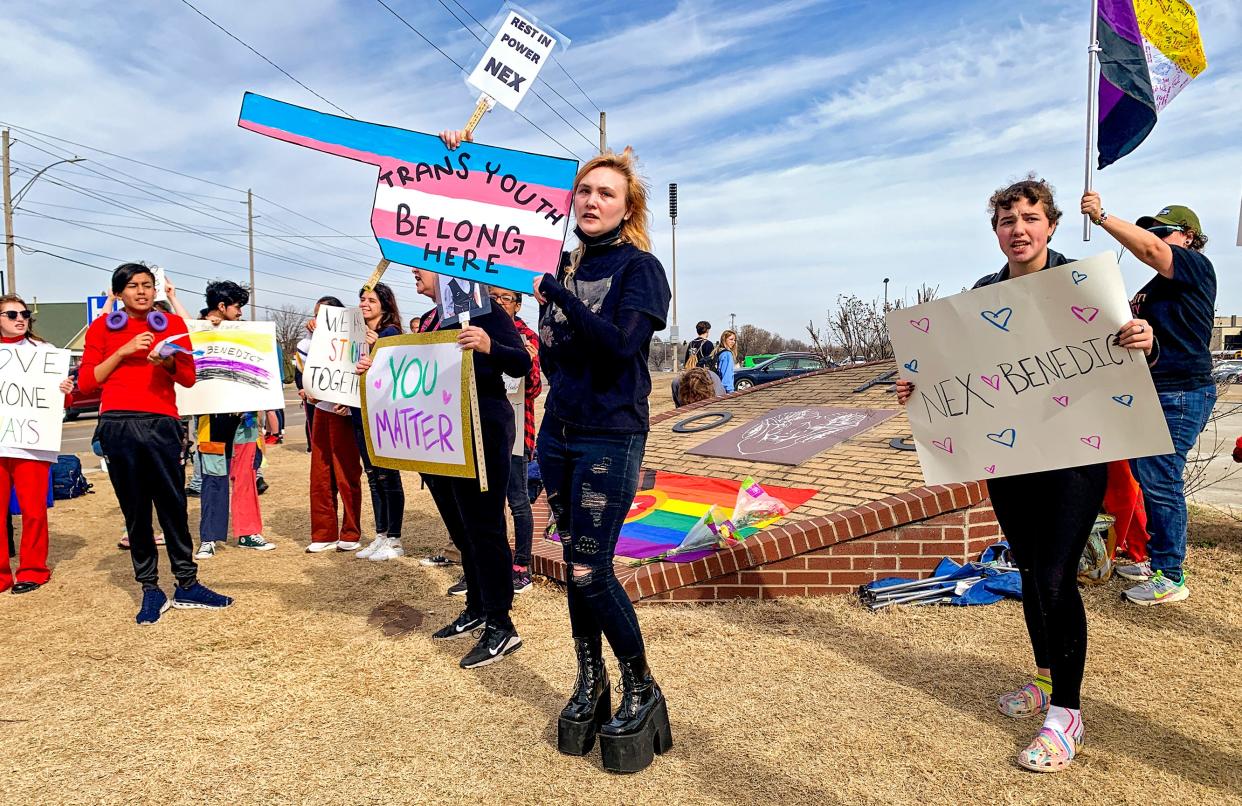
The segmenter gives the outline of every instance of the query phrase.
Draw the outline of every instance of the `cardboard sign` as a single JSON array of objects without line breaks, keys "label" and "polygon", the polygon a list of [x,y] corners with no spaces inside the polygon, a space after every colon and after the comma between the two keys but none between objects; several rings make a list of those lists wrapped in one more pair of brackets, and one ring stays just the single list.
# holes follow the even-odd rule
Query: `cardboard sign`
[{"label": "cardboard sign", "polygon": [[268,321],[226,321],[214,326],[208,321],[190,320],[185,323],[189,332],[190,347],[195,351],[196,384],[191,388],[176,386],[178,411],[182,415],[244,412],[282,409],[285,404],[275,336],[275,323]]},{"label": "cardboard sign", "polygon": [[1169,453],[1174,449],[1144,355],[1112,344],[1117,330],[1132,317],[1115,255],[1105,254],[886,314],[886,320],[902,377],[916,384],[906,408],[925,479],[930,484],[960,482]]},{"label": "cardboard sign", "polygon": [[476,471],[469,397],[473,366],[473,352],[457,347],[455,331],[399,335],[376,341],[372,367],[362,378],[363,419],[368,451],[372,463],[380,467],[418,471],[434,475],[476,478]]},{"label": "cardboard sign", "polygon": [[515,436],[512,453],[513,456],[523,456],[525,452],[525,379],[502,375],[506,390],[506,396],[514,410],[515,428]]},{"label": "cardboard sign", "polygon": [[359,388],[360,378],[355,372],[356,363],[369,352],[366,342],[367,325],[359,307],[341,308],[324,304],[320,306],[303,372],[303,389],[314,399],[345,405],[355,408],[361,407]]},{"label": "cardboard sign", "polygon": [[536,276],[557,271],[566,233],[577,161],[465,142],[452,152],[436,136],[325,114],[246,92],[239,122],[240,127],[288,142],[378,166],[379,175],[370,222],[384,258],[392,262],[528,293]]},{"label": "cardboard sign", "polygon": [[795,466],[847,439],[865,431],[899,413],[894,410],[866,409],[814,406],[787,406],[774,409],[754,420],[686,451],[690,454],[738,459],[753,462],[765,462]]},{"label": "cardboard sign", "polygon": [[0,446],[29,450],[60,451],[64,408],[64,396],[58,387],[69,375],[70,351],[42,346],[0,344],[0,405],[4,406],[0,418]]},{"label": "cardboard sign", "polygon": [[502,12],[502,21],[493,40],[467,79],[470,85],[510,110],[515,110],[532,86],[536,77],[562,38],[560,34],[540,24],[534,16],[507,3]]}]

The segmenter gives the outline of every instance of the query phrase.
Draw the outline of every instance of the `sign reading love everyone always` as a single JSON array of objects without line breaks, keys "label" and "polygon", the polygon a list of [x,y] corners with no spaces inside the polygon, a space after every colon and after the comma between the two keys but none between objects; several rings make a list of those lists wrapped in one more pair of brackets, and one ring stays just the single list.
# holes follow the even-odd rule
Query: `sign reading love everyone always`
[{"label": "sign reading love everyone always", "polygon": [[25,345],[3,344],[0,348],[0,400],[3,404],[3,411],[0,415],[0,446],[28,450],[42,450],[59,451],[61,447],[64,396],[58,388],[69,374],[70,351],[41,346],[37,348]]},{"label": "sign reading love everyone always", "polygon": [[475,478],[476,472],[469,400],[473,353],[456,346],[457,331],[404,335],[381,339],[376,342],[372,365],[362,380],[363,419],[368,451],[372,463],[380,467],[418,471],[435,475]]},{"label": "sign reading love everyone always", "polygon": [[906,409],[925,479],[934,485],[990,478],[1173,452],[1172,443],[1143,353],[1113,344],[1119,326],[1132,319],[1116,257],[1105,254],[920,305],[888,312],[886,320],[902,377],[916,385]]}]

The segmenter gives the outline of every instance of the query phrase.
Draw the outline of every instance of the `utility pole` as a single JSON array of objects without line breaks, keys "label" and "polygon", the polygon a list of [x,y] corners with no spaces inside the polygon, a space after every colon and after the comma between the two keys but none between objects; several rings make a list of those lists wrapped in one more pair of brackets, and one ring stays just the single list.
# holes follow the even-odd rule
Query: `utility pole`
[{"label": "utility pole", "polygon": [[730,330],[736,331],[736,326],[735,322],[736,314],[734,313],[730,313],[730,321],[731,319]]},{"label": "utility pole", "polygon": [[607,146],[606,129],[606,113],[602,111],[600,113],[600,121],[599,125],[600,131],[600,153],[603,154],[606,150]]},{"label": "utility pole", "polygon": [[678,187],[676,183],[669,183],[669,208],[672,227],[672,292],[670,326],[670,341],[673,346],[672,359],[673,369],[676,370],[677,355],[680,351],[679,329],[677,323],[677,292],[676,269],[676,241],[675,237],[678,208]]},{"label": "utility pole", "polygon": [[251,313],[249,317],[252,321],[256,319],[257,303],[257,290],[255,286],[254,251],[253,205],[252,200],[252,192],[248,188],[247,193],[248,235],[249,252],[250,302]]},{"label": "utility pole", "polygon": [[16,293],[15,282],[15,251],[11,194],[10,143],[10,130],[5,128],[2,134],[3,203],[4,207],[6,266],[7,283],[5,289],[5,293]]}]

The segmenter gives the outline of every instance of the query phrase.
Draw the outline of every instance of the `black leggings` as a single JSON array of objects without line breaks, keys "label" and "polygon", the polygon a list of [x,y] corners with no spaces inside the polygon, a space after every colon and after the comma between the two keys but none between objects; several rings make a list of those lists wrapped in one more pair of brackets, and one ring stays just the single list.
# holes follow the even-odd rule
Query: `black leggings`
[{"label": "black leggings", "polygon": [[1078,564],[1093,525],[1101,507],[1107,482],[1107,466],[1100,464],[994,479],[988,482],[992,505],[1002,530],[1011,547],[1021,575],[1024,615],[1037,666],[1050,669],[1053,684],[1052,705],[1074,709],[1080,708],[1080,690],[1085,664],[1087,641],[1087,619],[1077,582]]}]

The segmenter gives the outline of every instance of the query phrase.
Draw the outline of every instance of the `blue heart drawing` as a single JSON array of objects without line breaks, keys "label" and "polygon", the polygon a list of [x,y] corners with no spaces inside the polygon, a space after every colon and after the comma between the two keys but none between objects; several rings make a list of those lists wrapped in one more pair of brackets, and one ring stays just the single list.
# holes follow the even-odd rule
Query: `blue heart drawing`
[{"label": "blue heart drawing", "polygon": [[917,359],[912,359],[904,365],[905,368],[912,372],[918,373],[918,363]]},{"label": "blue heart drawing", "polygon": [[981,316],[991,324],[1004,331],[1008,332],[1007,325],[1013,313],[1013,309],[1009,307],[1004,307],[995,311],[981,310]]},{"label": "blue heart drawing", "polygon": [[1112,399],[1122,405],[1128,407],[1132,407],[1133,395],[1126,394],[1124,395],[1113,396]]},{"label": "blue heart drawing", "polygon": [[1016,430],[1013,428],[1008,428],[998,433],[990,433],[986,435],[988,439],[1004,446],[1012,448],[1016,439]]},{"label": "blue heart drawing", "polygon": [[1072,278],[1075,285],[1077,285],[1088,278],[1087,274],[1074,270],[1072,273]]}]

